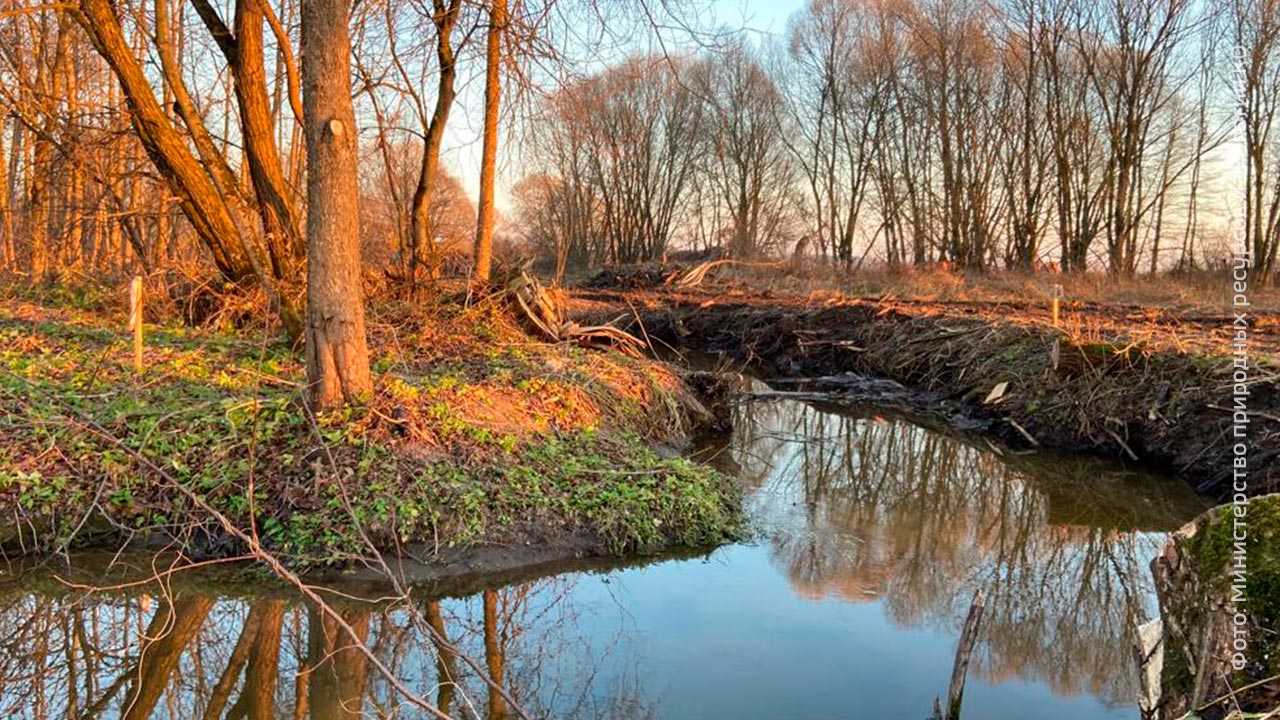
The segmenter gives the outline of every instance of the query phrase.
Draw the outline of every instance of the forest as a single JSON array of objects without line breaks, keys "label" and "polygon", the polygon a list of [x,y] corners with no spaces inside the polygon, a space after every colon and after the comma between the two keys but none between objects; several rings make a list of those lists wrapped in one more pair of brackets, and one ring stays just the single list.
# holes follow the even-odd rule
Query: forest
[{"label": "forest", "polygon": [[[509,8],[495,37],[485,8],[457,2],[360,3],[349,13],[350,85],[357,121],[361,246],[366,264],[404,279],[437,274],[446,255],[472,253],[478,187],[462,187],[441,156],[449,124],[478,121],[482,108],[455,109],[461,82],[470,101],[493,84],[494,128],[504,134],[500,236],[505,250],[555,261],[555,271],[658,260],[671,250],[712,248],[738,258],[802,255],[844,267],[952,264],[957,268],[1099,271],[1122,277],[1220,265],[1232,232],[1244,234],[1259,279],[1274,272],[1278,195],[1274,178],[1275,20],[1268,2],[1078,2],[1074,0],[813,2],[794,14],[781,32],[763,39],[715,28],[646,48],[617,36],[644,23],[630,14],[685,18],[699,6],[553,2]],[[21,8],[5,12],[3,262],[8,271],[30,280],[99,273],[165,272],[287,289],[298,283],[307,190],[297,4],[168,2]],[[1244,213],[1226,212],[1223,199],[1242,191]],[[263,236],[226,226],[243,213]]]}]

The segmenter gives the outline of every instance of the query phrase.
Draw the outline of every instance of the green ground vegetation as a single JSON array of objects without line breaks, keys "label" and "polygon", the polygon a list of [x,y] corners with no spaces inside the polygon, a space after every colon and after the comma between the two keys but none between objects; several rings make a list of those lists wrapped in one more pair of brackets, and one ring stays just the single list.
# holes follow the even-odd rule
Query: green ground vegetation
[{"label": "green ground vegetation", "polygon": [[196,555],[232,554],[242,549],[194,499],[198,498],[262,539],[265,546],[299,563],[340,563],[370,550],[410,546],[427,555],[482,543],[554,542],[568,535],[593,538],[598,552],[620,554],[717,543],[739,532],[739,492],[733,480],[671,452],[697,418],[700,408],[673,370],[659,363],[537,342],[519,328],[499,302],[441,301],[421,310],[393,304],[374,313],[370,328],[378,391],[361,407],[316,417],[301,402],[305,373],[297,356],[267,332],[197,329],[174,324],[148,324],[143,373],[136,373],[122,321],[97,307],[87,311],[81,297],[0,300],[0,507],[5,509],[5,546],[25,552],[50,552],[90,544],[178,542]]}]

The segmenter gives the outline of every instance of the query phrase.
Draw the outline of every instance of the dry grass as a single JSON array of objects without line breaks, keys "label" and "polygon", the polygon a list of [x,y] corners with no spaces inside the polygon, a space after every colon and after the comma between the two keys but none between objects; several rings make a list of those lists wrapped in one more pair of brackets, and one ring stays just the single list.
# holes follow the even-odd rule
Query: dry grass
[{"label": "dry grass", "polygon": [[[1102,273],[1065,274],[994,271],[979,274],[938,268],[889,270],[877,269],[846,273],[826,268],[809,268],[804,275],[735,267],[722,270],[721,278],[765,291],[788,295],[839,293],[856,296],[890,296],[901,299],[955,302],[1049,303],[1056,285],[1060,285],[1067,300],[1122,306],[1138,306],[1181,310],[1196,309],[1221,311],[1231,304],[1231,279],[1224,273],[1200,272],[1176,275],[1140,276],[1129,279],[1118,279]],[[1280,312],[1280,291],[1270,287],[1252,286],[1250,293],[1254,311]]]}]

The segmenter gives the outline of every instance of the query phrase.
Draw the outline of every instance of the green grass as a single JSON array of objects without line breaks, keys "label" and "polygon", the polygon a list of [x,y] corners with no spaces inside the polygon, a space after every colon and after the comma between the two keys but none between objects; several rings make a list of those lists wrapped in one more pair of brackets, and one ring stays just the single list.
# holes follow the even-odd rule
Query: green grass
[{"label": "green grass", "polygon": [[297,564],[336,564],[367,551],[366,540],[383,550],[410,542],[434,551],[483,543],[543,542],[571,532],[596,537],[602,552],[629,553],[721,542],[739,531],[739,490],[733,480],[682,458],[661,457],[652,450],[656,428],[670,428],[676,400],[661,389],[662,368],[595,354],[561,353],[524,342],[481,347],[463,362],[443,357],[384,360],[377,397],[366,407],[316,417],[309,414],[299,395],[304,371],[289,351],[273,343],[180,328],[147,328],[147,371],[134,375],[123,335],[89,316],[0,304],[0,505],[11,519],[2,539],[8,547],[46,552],[76,546],[177,538],[198,555],[230,554],[242,550],[187,494],[194,494]]}]

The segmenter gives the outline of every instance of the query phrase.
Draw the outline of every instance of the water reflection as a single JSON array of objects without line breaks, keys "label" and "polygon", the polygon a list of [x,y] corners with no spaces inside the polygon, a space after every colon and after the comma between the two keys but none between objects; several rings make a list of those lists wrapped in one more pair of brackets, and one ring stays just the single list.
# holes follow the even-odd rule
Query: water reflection
[{"label": "water reflection", "polygon": [[11,718],[301,718],[324,720],[428,716],[405,702],[350,639],[348,627],[399,680],[453,717],[514,718],[506,702],[453,654],[444,651],[418,623],[428,622],[538,717],[653,717],[652,705],[635,694],[640,689],[622,673],[612,678],[606,691],[595,697],[598,659],[580,651],[581,640],[566,602],[574,583],[553,579],[485,591],[473,599],[421,602],[411,611],[406,606],[338,601],[340,619],[286,597],[218,597],[197,587],[151,588],[169,595],[30,593],[10,596],[0,609],[4,631],[0,644],[0,716]]},{"label": "water reflection", "polygon": [[982,649],[975,657],[975,670],[991,680],[1040,678],[1061,694],[1089,693],[1119,704],[1135,698],[1137,677],[1130,667],[1133,628],[1155,611],[1148,565],[1164,536],[1204,506],[1185,485],[1097,460],[999,452],[947,434],[871,413],[837,414],[790,402],[753,403],[739,409],[731,451],[740,476],[754,487],[753,502],[773,558],[798,594],[815,599],[833,597],[854,602],[880,599],[897,626],[955,628],[978,585],[988,595]]},{"label": "water reflection", "polygon": [[836,413],[792,402],[757,402],[741,408],[727,452],[747,485],[761,540],[720,550],[705,561],[675,561],[602,573],[569,573],[491,589],[466,598],[414,599],[411,605],[332,598],[342,619],[325,615],[286,592],[180,576],[163,586],[95,593],[73,591],[37,572],[0,584],[0,716],[30,718],[419,718],[350,638],[353,633],[400,682],[456,718],[515,718],[514,709],[445,645],[454,644],[536,718],[923,717],[946,678],[956,630],[976,585],[987,589],[987,613],[969,701],[979,717],[1134,717],[1129,624],[1153,611],[1146,564],[1162,534],[1196,513],[1202,504],[1179,483],[1077,458],[999,454],[977,442],[868,413]]}]

